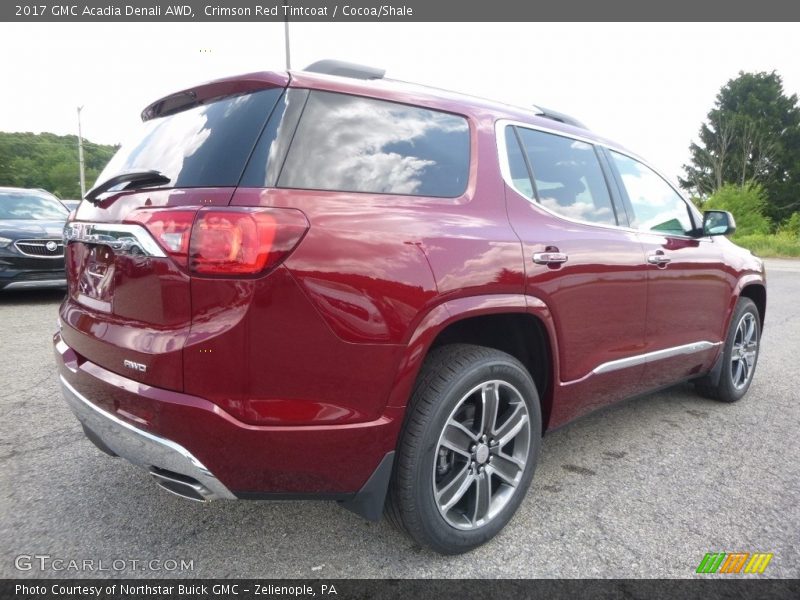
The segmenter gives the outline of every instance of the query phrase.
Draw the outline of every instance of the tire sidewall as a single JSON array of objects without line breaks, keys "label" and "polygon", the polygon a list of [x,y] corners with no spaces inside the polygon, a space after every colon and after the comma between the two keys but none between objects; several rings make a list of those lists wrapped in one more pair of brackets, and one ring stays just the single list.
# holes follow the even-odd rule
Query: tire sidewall
[{"label": "tire sidewall", "polygon": [[[428,526],[420,533],[426,537],[429,544],[441,552],[448,554],[464,552],[488,541],[506,525],[518,508],[532,479],[541,441],[541,413],[537,391],[530,377],[521,365],[509,357],[510,360],[486,359],[477,361],[452,380],[442,392],[442,397],[428,421],[422,436],[414,476],[414,504],[421,513],[422,522]],[[456,405],[468,392],[480,384],[490,380],[502,380],[515,387],[521,394],[528,408],[531,428],[529,455],[524,472],[513,496],[497,516],[485,525],[475,530],[459,530],[446,522],[439,511],[434,498],[432,477],[438,441],[445,424]]]},{"label": "tire sidewall", "polygon": [[[759,314],[755,305],[751,300],[744,298],[738,302],[731,321],[725,344],[725,350],[723,356],[724,362],[720,376],[720,389],[723,399],[732,402],[739,400],[746,394],[752,383],[760,354],[762,328]],[[741,320],[748,312],[755,317],[757,329],[758,341],[755,359],[748,381],[741,389],[736,389],[733,383],[732,364],[731,362],[736,331]]]}]

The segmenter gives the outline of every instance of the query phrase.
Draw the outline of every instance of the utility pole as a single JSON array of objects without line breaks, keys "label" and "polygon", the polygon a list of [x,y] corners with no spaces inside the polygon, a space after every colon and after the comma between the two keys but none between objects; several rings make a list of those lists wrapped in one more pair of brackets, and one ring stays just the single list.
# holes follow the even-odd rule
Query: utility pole
[{"label": "utility pole", "polygon": [[83,106],[77,107],[78,123],[78,145],[79,157],[80,179],[81,200],[85,195],[86,191],[85,186],[85,169],[84,160],[83,143],[81,129],[81,121],[80,117]]},{"label": "utility pole", "polygon": [[286,69],[287,71],[291,69],[290,49],[289,30],[289,22],[288,15],[286,12],[287,6],[287,2],[284,0],[283,4],[284,10],[285,25],[284,29],[285,45],[285,53]]}]

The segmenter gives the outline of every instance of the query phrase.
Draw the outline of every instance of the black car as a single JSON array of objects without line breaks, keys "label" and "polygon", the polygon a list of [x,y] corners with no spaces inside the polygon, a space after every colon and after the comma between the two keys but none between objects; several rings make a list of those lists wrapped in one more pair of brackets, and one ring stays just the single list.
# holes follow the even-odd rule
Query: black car
[{"label": "black car", "polygon": [[64,262],[63,229],[69,212],[57,198],[45,191],[19,188],[0,187],[0,290],[28,288],[62,287],[66,285]]}]

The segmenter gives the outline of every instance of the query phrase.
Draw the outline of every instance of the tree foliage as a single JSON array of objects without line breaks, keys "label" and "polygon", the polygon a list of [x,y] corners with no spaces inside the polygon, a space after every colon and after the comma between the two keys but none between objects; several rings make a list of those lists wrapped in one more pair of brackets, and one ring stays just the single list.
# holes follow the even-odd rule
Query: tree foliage
[{"label": "tree foliage", "polygon": [[[33,188],[43,188],[63,198],[80,198],[78,150],[77,135],[60,136],[50,133],[14,133],[0,132],[0,185]],[[101,171],[116,151],[119,146],[101,145],[84,140],[85,173],[87,186],[91,186]]]},{"label": "tree foliage", "polygon": [[726,184],[746,185],[749,181],[760,183],[766,195],[765,213],[776,223],[783,221],[800,208],[800,110],[796,93],[788,96],[784,93],[781,76],[774,72],[741,73],[720,89],[714,106],[699,130],[699,143],[690,144],[691,164],[683,166],[687,177],[681,179],[681,187],[707,198]]},{"label": "tree foliage", "polygon": [[766,194],[763,187],[758,183],[749,182],[742,186],[735,184],[724,184],[713,193],[703,205],[703,209],[727,210],[733,214],[737,225],[736,236],[744,236],[754,234],[768,234],[770,229],[770,220],[764,216],[764,211],[767,205]]}]

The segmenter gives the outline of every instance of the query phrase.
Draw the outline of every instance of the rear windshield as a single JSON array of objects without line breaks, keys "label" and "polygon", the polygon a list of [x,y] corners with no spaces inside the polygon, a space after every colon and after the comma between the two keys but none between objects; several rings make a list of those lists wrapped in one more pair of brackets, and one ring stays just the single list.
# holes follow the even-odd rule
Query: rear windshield
[{"label": "rear windshield", "polygon": [[465,191],[468,178],[470,150],[469,125],[464,117],[396,103],[336,93],[314,91],[310,95],[278,180],[278,187],[443,197],[457,197]]},{"label": "rear windshield", "polygon": [[126,171],[157,170],[170,179],[169,187],[224,187],[237,185],[256,140],[282,92],[283,88],[272,88],[242,95],[227,97],[174,114],[145,122],[137,135],[121,147],[97,179],[98,184]]},{"label": "rear windshield", "polygon": [[10,192],[0,192],[0,220],[64,220],[70,212],[55,198],[34,194]]}]

